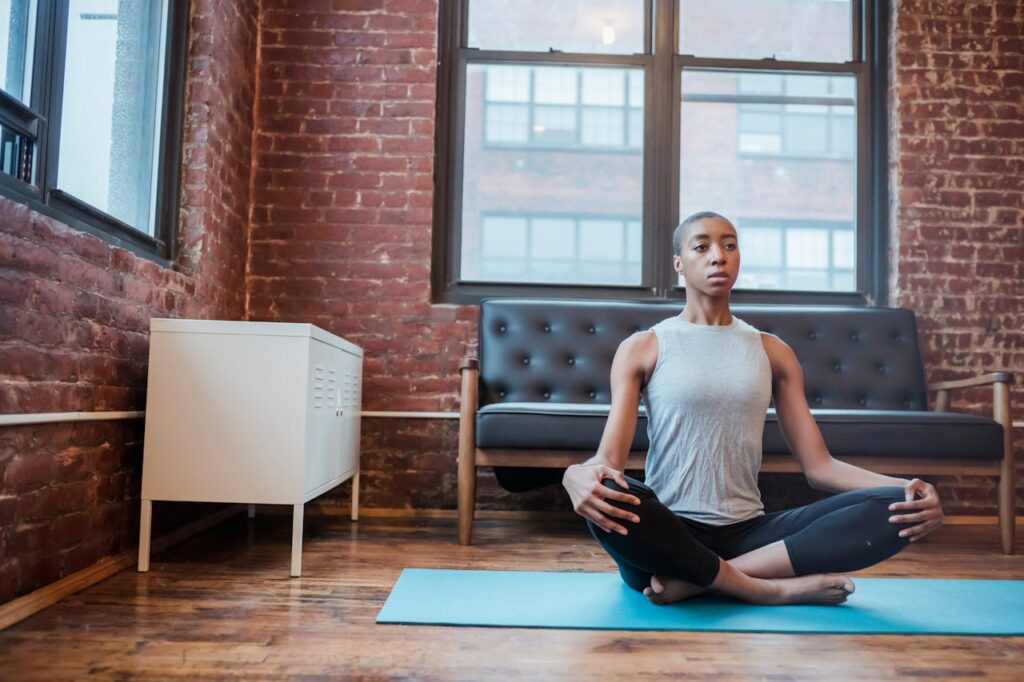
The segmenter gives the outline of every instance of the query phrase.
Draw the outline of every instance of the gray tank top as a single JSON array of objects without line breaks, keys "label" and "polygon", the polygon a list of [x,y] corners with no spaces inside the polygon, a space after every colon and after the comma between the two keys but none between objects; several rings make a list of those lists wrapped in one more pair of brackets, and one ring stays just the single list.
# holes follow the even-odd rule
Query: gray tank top
[{"label": "gray tank top", "polygon": [[764,515],[757,479],[761,464],[763,428],[771,397],[771,367],[758,330],[734,316],[730,325],[713,326],[690,323],[676,315],[651,327],[658,340],[659,352],[654,372],[640,394],[647,411],[650,446],[646,462],[646,483],[669,509],[682,516],[713,525],[731,524]]}]

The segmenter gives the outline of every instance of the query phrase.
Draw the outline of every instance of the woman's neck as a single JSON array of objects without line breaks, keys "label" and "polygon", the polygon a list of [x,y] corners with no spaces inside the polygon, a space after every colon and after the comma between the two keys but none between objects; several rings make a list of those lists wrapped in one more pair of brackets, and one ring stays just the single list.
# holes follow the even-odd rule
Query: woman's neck
[{"label": "woman's neck", "polygon": [[688,302],[681,313],[679,318],[691,323],[712,326],[726,326],[731,324],[733,318],[727,300],[720,304],[716,300],[704,305],[693,302]]}]

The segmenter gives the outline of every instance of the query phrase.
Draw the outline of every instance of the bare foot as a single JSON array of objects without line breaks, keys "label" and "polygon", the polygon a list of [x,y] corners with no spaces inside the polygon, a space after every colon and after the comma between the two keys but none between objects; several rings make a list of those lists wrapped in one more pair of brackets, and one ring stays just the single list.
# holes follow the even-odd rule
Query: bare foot
[{"label": "bare foot", "polygon": [[702,593],[708,589],[680,579],[660,578],[656,575],[651,577],[651,585],[643,590],[643,594],[654,604],[664,605],[680,601]]},{"label": "bare foot", "polygon": [[767,601],[760,603],[781,604],[808,604],[837,605],[845,602],[849,594],[853,593],[855,589],[854,583],[846,576],[831,574],[817,574],[798,577],[777,579],[770,580],[777,593]]}]

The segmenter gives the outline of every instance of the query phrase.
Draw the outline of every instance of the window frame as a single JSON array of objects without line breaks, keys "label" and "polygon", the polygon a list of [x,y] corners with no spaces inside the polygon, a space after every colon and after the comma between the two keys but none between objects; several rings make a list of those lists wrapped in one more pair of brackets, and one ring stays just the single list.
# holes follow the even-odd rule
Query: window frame
[{"label": "window frame", "polygon": [[[685,288],[677,286],[669,256],[661,257],[679,217],[681,73],[686,69],[762,71],[801,74],[853,73],[856,77],[856,194],[855,198],[856,292],[733,289],[731,300],[737,303],[888,306],[888,256],[887,44],[888,18],[885,0],[851,0],[852,60],[840,63],[786,61],[771,59],[721,59],[679,54],[678,0],[646,0],[644,53],[625,55],[502,51],[467,48],[469,0],[440,3],[439,22],[435,175],[432,257],[432,302],[476,305],[484,297],[504,296],[665,301],[685,300]],[[467,67],[471,64],[544,64],[642,67],[645,75],[644,101],[644,156],[642,280],[638,286],[552,285],[524,283],[463,283],[457,278],[461,251],[462,161]]]},{"label": "window frame", "polygon": [[153,236],[148,234],[57,188],[61,112],[64,87],[64,69],[70,0],[38,0],[30,104],[25,106],[6,93],[0,91],[0,123],[18,122],[28,116],[37,128],[34,148],[36,184],[30,184],[0,172],[0,196],[27,205],[30,209],[168,267],[177,255],[176,237],[180,191],[184,98],[190,0],[168,0],[167,35],[163,60],[162,106],[154,140],[154,154],[158,155]]}]

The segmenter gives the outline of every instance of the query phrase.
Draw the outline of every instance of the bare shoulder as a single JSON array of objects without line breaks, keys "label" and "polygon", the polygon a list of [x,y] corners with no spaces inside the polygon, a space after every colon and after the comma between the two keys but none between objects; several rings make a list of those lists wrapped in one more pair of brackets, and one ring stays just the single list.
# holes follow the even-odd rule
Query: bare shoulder
[{"label": "bare shoulder", "polygon": [[772,371],[774,377],[784,376],[792,372],[801,370],[796,356],[791,347],[776,335],[764,331],[760,332],[761,340],[771,365]]},{"label": "bare shoulder", "polygon": [[649,379],[657,362],[659,348],[656,334],[652,331],[647,330],[634,333],[621,342],[616,353],[615,362],[631,374],[640,374],[644,384]]}]

